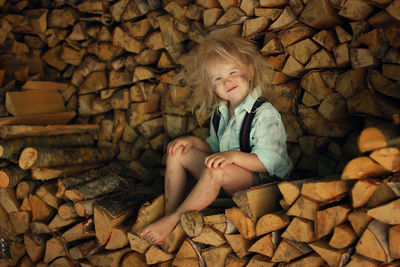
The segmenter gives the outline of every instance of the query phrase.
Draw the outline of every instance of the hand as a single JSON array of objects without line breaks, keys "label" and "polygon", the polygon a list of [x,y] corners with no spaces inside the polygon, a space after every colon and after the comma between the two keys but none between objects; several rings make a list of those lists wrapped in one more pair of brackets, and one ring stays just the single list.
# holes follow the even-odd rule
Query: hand
[{"label": "hand", "polygon": [[221,152],[213,154],[205,158],[205,164],[207,168],[223,168],[228,164],[233,164],[234,162],[234,156],[236,152],[237,151],[224,151],[226,152]]},{"label": "hand", "polygon": [[193,146],[193,140],[189,137],[179,137],[181,138],[177,138],[170,142],[167,147],[167,153],[170,155],[175,155],[178,149],[181,147],[183,148],[182,153],[184,156]]}]

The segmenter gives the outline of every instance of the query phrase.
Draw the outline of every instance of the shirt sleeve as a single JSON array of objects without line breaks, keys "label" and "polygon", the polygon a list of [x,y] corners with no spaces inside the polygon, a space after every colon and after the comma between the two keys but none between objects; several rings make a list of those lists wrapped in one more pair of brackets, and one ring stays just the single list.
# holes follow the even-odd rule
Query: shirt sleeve
[{"label": "shirt sleeve", "polygon": [[256,154],[270,175],[277,175],[278,168],[283,165],[287,165],[287,155],[286,142],[287,136],[279,113],[269,102],[259,107],[252,123],[251,139],[252,153]]},{"label": "shirt sleeve", "polygon": [[212,152],[215,153],[219,152],[219,140],[216,133],[215,132],[214,127],[212,121],[213,121],[214,113],[213,113],[211,118],[210,121],[210,135],[206,140],[206,141],[210,146]]}]

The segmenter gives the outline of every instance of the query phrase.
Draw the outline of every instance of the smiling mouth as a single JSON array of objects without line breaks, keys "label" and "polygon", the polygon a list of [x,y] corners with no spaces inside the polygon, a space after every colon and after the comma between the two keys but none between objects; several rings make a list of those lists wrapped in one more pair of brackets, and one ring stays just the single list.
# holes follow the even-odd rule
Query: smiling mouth
[{"label": "smiling mouth", "polygon": [[230,88],[226,91],[229,92],[237,88],[237,86],[235,86]]}]

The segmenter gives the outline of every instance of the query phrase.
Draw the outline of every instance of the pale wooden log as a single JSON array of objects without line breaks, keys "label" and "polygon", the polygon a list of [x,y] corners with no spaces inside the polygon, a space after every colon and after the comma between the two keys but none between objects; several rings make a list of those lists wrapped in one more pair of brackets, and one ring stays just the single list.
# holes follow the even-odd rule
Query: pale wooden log
[{"label": "pale wooden log", "polygon": [[142,267],[146,267],[148,266],[144,255],[136,252],[132,252],[134,253],[129,253],[123,258],[121,263],[121,267],[128,267],[133,266]]},{"label": "pale wooden log", "polygon": [[335,227],[334,230],[333,234],[330,240],[329,241],[329,246],[333,248],[340,249],[342,249],[348,247],[356,240],[357,236],[352,227],[350,224],[345,223],[345,224],[340,225]]},{"label": "pale wooden log", "polygon": [[37,126],[33,126],[19,125],[11,126],[13,125],[7,126],[5,125],[0,127],[0,137],[5,138],[14,138],[30,136],[47,136],[67,134],[92,133],[98,132],[98,125],[81,125],[75,124],[77,125],[59,125]]},{"label": "pale wooden log", "polygon": [[[19,265],[20,266],[34,266],[34,263],[33,262],[29,256],[30,255],[26,255],[20,260]],[[35,266],[40,266],[39,263]]]},{"label": "pale wooden log", "polygon": [[25,233],[24,236],[24,242],[26,250],[32,262],[36,262],[43,258],[45,251],[46,240],[41,236],[37,235],[33,235]]},{"label": "pale wooden log", "polygon": [[68,111],[64,112],[55,113],[47,114],[38,114],[22,116],[14,117],[4,117],[0,118],[0,126],[13,125],[60,125],[69,123],[76,115],[76,111]]},{"label": "pale wooden log", "polygon": [[12,165],[8,167],[0,170],[0,187],[14,187],[20,182],[28,177],[29,173],[29,172],[26,171],[21,169],[17,166],[16,165]]},{"label": "pale wooden log", "polygon": [[205,265],[207,266],[224,267],[225,265],[226,259],[228,255],[232,253],[232,248],[228,245],[223,245],[216,247],[212,247],[206,248],[201,251],[201,254],[204,260]]},{"label": "pale wooden log", "polygon": [[279,209],[278,205],[279,191],[276,183],[269,183],[264,185],[248,188],[250,189],[240,191],[233,194],[232,198],[239,207],[246,212],[247,216],[255,222],[262,216],[267,213],[275,211]]},{"label": "pale wooden log", "polygon": [[94,227],[95,227],[93,218],[90,218],[90,219],[80,222],[76,224],[62,234],[61,236],[65,242],[69,243],[70,242],[83,239],[91,238],[95,237],[95,231]]},{"label": "pale wooden log", "polygon": [[369,179],[365,179],[361,180],[358,180],[354,185],[351,190],[351,194],[352,204],[353,208],[364,206],[370,199],[379,186],[379,182]]},{"label": "pale wooden log", "polygon": [[50,219],[56,210],[38,197],[39,196],[33,195],[29,195],[29,200],[31,205],[32,211],[32,221],[46,221]]},{"label": "pale wooden log", "polygon": [[173,255],[165,252],[155,246],[151,246],[145,253],[146,261],[147,264],[157,264],[157,263],[169,260],[173,258]]},{"label": "pale wooden log", "polygon": [[13,212],[9,213],[9,220],[13,228],[17,234],[21,234],[25,233],[29,230],[30,226],[29,224],[31,220],[31,215],[29,212],[25,211],[20,211],[18,212]]},{"label": "pale wooden log", "polygon": [[390,256],[395,259],[399,259],[400,257],[400,250],[398,244],[400,236],[400,225],[396,225],[391,227],[390,227],[388,235],[389,242],[389,246]]},{"label": "pale wooden log", "polygon": [[62,266],[73,267],[77,267],[78,265],[72,260],[68,257],[67,257],[63,256],[65,257],[60,257],[54,260],[51,264],[51,266]]},{"label": "pale wooden log", "polygon": [[324,259],[317,254],[317,253],[314,252],[309,255],[304,257],[297,260],[292,261],[286,264],[286,266],[291,267],[298,267],[305,266],[314,267],[323,266],[324,262],[325,263]]},{"label": "pale wooden log", "polygon": [[66,220],[78,217],[78,215],[75,210],[74,207],[74,203],[72,202],[68,202],[64,203],[58,207],[58,213],[62,219]]},{"label": "pale wooden log", "polygon": [[226,10],[225,13],[217,20],[216,25],[218,26],[230,24],[238,23],[245,19],[246,15],[244,11],[243,11],[238,7],[233,6]]},{"label": "pale wooden log", "polygon": [[210,214],[203,216],[203,220],[205,225],[208,225],[221,232],[224,234],[228,234],[237,232],[237,230],[233,223],[227,219],[224,213],[220,213],[217,210],[217,214]]},{"label": "pale wooden log", "polygon": [[25,246],[23,242],[15,242],[10,244],[10,255],[12,260],[12,264],[16,267],[21,258],[25,256],[27,252]]},{"label": "pale wooden log", "polygon": [[[81,219],[79,218],[74,218],[65,220],[60,217],[57,213],[53,218],[48,224],[49,231],[51,232],[55,232],[63,229],[63,228],[75,223],[79,221]],[[32,229],[32,226],[31,227]]]},{"label": "pale wooden log", "polygon": [[59,238],[53,237],[46,242],[46,245],[44,257],[43,261],[46,263],[50,263],[53,260],[59,257],[67,256],[67,253],[66,248],[64,245],[64,244]]},{"label": "pale wooden log", "polygon": [[361,236],[368,225],[373,219],[373,218],[367,215],[367,211],[361,210],[362,209],[358,209],[351,211],[347,216],[348,220],[350,223],[357,236]]},{"label": "pale wooden log", "polygon": [[368,202],[367,206],[370,207],[375,207],[390,200],[397,198],[400,194],[400,190],[399,175],[400,174],[396,173],[392,175],[383,180],[379,185],[374,194],[373,194]]},{"label": "pale wooden log", "polygon": [[168,253],[171,253],[179,249],[182,244],[186,238],[187,236],[180,223],[178,223],[173,230],[169,235],[163,242],[161,246],[162,249]]},{"label": "pale wooden log", "polygon": [[133,251],[137,251],[139,253],[144,254],[149,247],[152,246],[149,242],[135,234],[128,231],[127,236],[131,248]]},{"label": "pale wooden log", "polygon": [[116,192],[131,187],[131,185],[124,179],[118,175],[112,173],[108,173],[101,177],[88,182],[87,183],[79,184],[65,191],[65,197],[74,202],[79,201],[92,199],[97,198],[104,194],[108,194]]},{"label": "pale wooden log", "polygon": [[380,148],[399,145],[400,141],[399,137],[400,135],[400,127],[394,124],[380,124],[375,126],[366,128],[361,131],[358,141],[358,146],[361,152],[365,152],[374,150]]},{"label": "pale wooden log", "polygon": [[324,29],[315,34],[312,39],[328,50],[331,51],[333,47],[337,44],[337,40],[334,34],[331,30],[328,30]]},{"label": "pale wooden log", "polygon": [[318,112],[322,114],[327,120],[333,120],[345,118],[348,116],[347,108],[345,99],[339,94],[337,93],[333,93],[325,96],[320,105],[318,109]]},{"label": "pale wooden log", "polygon": [[304,182],[308,182],[310,180],[308,179],[302,179],[304,180],[299,180],[283,181],[278,184],[278,187],[283,197],[289,205],[292,205],[297,199],[300,195],[301,187]]},{"label": "pale wooden log", "polygon": [[191,211],[193,212],[189,212],[181,214],[180,218],[180,222],[185,233],[190,237],[196,237],[200,235],[203,229],[204,225],[204,221],[203,216],[200,212],[196,211]]},{"label": "pale wooden log", "polygon": [[351,0],[346,2],[340,10],[338,14],[348,19],[353,21],[356,20],[365,20],[373,11],[373,7],[369,4],[366,2],[355,0]]},{"label": "pale wooden log", "polygon": [[283,46],[288,46],[304,39],[308,37],[310,37],[314,34],[314,30],[306,25],[302,24],[296,24],[288,29],[282,30],[278,32],[278,36]]},{"label": "pale wooden log", "polygon": [[389,229],[388,225],[384,223],[377,220],[373,220],[368,226],[361,237],[357,243],[356,248],[356,252],[361,255],[383,262],[387,263],[392,261],[389,250],[388,236],[387,234]]},{"label": "pale wooden log", "polygon": [[[399,99],[400,97],[398,90],[400,83],[398,82],[393,83],[390,79],[387,78],[381,73],[376,70],[369,70],[367,79],[369,87],[380,93]],[[389,56],[392,58],[395,56]],[[389,53],[388,51],[387,56]]]},{"label": "pale wooden log", "polygon": [[0,188],[0,204],[4,209],[7,213],[16,212],[18,212],[20,204],[16,197],[15,190],[12,188]]},{"label": "pale wooden log", "polygon": [[30,147],[24,149],[21,153],[19,160],[19,165],[22,169],[26,169],[38,167],[47,167],[69,165],[88,164],[92,164],[105,162],[110,160],[114,156],[114,152],[113,152],[108,149],[97,147],[66,148],[56,148],[38,147],[36,148]]},{"label": "pale wooden log", "polygon": [[308,245],[304,243],[300,243],[293,241],[282,239],[271,260],[271,262],[288,262],[292,260],[300,257],[312,251],[312,250]]},{"label": "pale wooden log", "polygon": [[224,234],[220,232],[212,227],[207,225],[206,224],[203,228],[201,234],[196,237],[192,238],[192,241],[206,245],[219,246],[227,242],[225,238],[224,239]]},{"label": "pale wooden log", "polygon": [[32,234],[49,234],[53,232],[54,232],[47,224],[39,221],[34,221],[29,224]]},{"label": "pale wooden log", "polygon": [[79,146],[93,146],[94,144],[93,136],[88,134],[84,134],[80,135],[63,135],[59,136],[37,137],[31,137],[3,140],[0,146],[0,157],[8,159],[13,161],[17,160],[21,152],[25,147],[34,146],[58,147]]},{"label": "pale wooden log", "polygon": [[113,228],[117,226],[122,224],[125,220],[135,212],[143,201],[132,196],[125,194],[117,194],[117,195],[100,199],[101,200],[96,201],[94,208],[94,220],[96,231],[96,236],[100,244],[100,245],[104,245],[108,242]]},{"label": "pale wooden log", "polygon": [[319,254],[329,265],[330,266],[341,266],[345,264],[350,256],[351,252],[351,250],[347,249],[341,249],[341,250],[330,247],[327,241],[316,241],[316,242],[309,244],[311,248]]},{"label": "pale wooden log", "polygon": [[385,204],[384,204],[374,208],[368,210],[367,214],[375,219],[376,219],[382,222],[393,225],[396,224],[400,224],[400,217],[398,213],[395,211],[397,210],[399,205],[400,205],[400,198]]},{"label": "pale wooden log", "polygon": [[382,29],[375,29],[359,36],[357,39],[364,44],[367,45],[372,54],[376,57],[380,59],[384,57],[386,51],[389,47],[388,43],[385,41],[384,32]]},{"label": "pale wooden log", "polygon": [[340,74],[337,79],[335,86],[335,90],[341,94],[341,95],[347,99],[354,95],[358,90],[362,88],[367,86],[365,77],[367,73],[365,69],[352,69],[348,71]]},{"label": "pale wooden log", "polygon": [[95,201],[99,200],[97,199],[91,199],[87,200],[84,200],[75,202],[73,205],[74,205],[74,209],[77,215],[81,217],[88,217],[93,215],[93,208]]},{"label": "pale wooden log", "polygon": [[228,255],[226,261],[226,265],[224,266],[234,266],[243,267],[247,265],[248,261],[248,259],[246,258],[240,258],[236,256],[231,254],[232,255]]},{"label": "pale wooden log", "polygon": [[261,236],[261,235],[275,231],[277,231],[285,227],[289,224],[290,219],[286,214],[285,216],[285,212],[281,210],[273,213],[266,214],[257,220],[256,227],[256,232],[257,236]]},{"label": "pale wooden log", "polygon": [[307,38],[288,47],[288,53],[294,57],[295,57],[297,61],[304,65],[307,64],[310,59],[312,54],[316,52],[319,48],[317,44],[314,43],[311,39]]},{"label": "pale wooden log", "polygon": [[110,250],[114,250],[122,248],[128,245],[129,241],[127,237],[127,232],[129,228],[129,226],[125,225],[118,225],[120,226],[113,227],[111,231],[110,237],[105,247],[106,249]]},{"label": "pale wooden log", "polygon": [[329,234],[333,231],[334,227],[344,223],[347,217],[347,214],[350,212],[351,208],[344,204],[334,206],[323,210],[317,211],[314,223],[315,238],[319,239]]},{"label": "pale wooden log", "polygon": [[94,266],[99,266],[104,265],[112,267],[115,267],[120,266],[121,259],[122,259],[124,255],[131,251],[130,248],[126,247],[127,248],[122,248],[118,250],[100,252],[89,256],[88,255],[87,259],[93,267]]},{"label": "pale wooden log", "polygon": [[366,257],[364,257],[355,253],[356,254],[353,254],[350,260],[347,264],[346,266],[353,267],[361,266],[370,267],[377,267],[379,266],[379,262]]},{"label": "pale wooden log", "polygon": [[48,180],[61,177],[65,177],[70,176],[75,174],[93,169],[95,169],[99,168],[103,166],[102,164],[93,164],[91,165],[76,165],[74,166],[56,167],[51,168],[47,167],[35,168],[31,169],[31,175],[32,179],[37,180]]},{"label": "pale wooden log", "polygon": [[268,28],[270,30],[278,30],[290,27],[291,26],[297,22],[297,18],[290,6],[286,6],[282,12],[279,16]]},{"label": "pale wooden log", "polygon": [[229,234],[225,235],[225,237],[228,242],[230,246],[238,257],[243,257],[251,253],[248,249],[252,246],[253,242],[249,240],[244,238],[241,234]]},{"label": "pale wooden log", "polygon": [[342,179],[348,180],[353,179],[362,179],[368,177],[381,177],[390,173],[390,172],[381,165],[377,163],[370,158],[366,156],[362,156],[353,159],[347,163],[342,173]]},{"label": "pale wooden log", "polygon": [[231,208],[225,210],[225,214],[226,218],[232,222],[236,227],[243,237],[250,239],[254,238],[256,236],[255,223],[255,222],[250,219],[243,210],[242,210],[238,208]]},{"label": "pale wooden log", "polygon": [[335,177],[330,179],[326,179],[322,181],[316,182],[312,182],[304,183],[302,187],[301,192],[302,196],[306,197],[319,203],[328,203],[336,201],[342,199],[346,195],[349,190],[349,184],[343,180],[339,180]]},{"label": "pale wooden log", "polygon": [[273,255],[280,239],[278,236],[278,232],[272,232],[262,237],[252,244],[252,245],[248,250],[249,252],[253,252],[264,255],[270,257]]},{"label": "pale wooden log", "polygon": [[52,113],[65,112],[65,108],[64,103],[62,96],[59,92],[55,91],[44,91],[40,92],[32,91],[23,91],[19,92],[6,92],[6,108],[8,112],[14,116],[20,116],[38,114]]},{"label": "pale wooden log", "polygon": [[298,217],[294,217],[291,221],[286,229],[281,235],[281,237],[290,240],[298,242],[302,242],[309,243],[315,241],[314,228],[313,226],[314,222],[310,220],[305,219]]},{"label": "pale wooden log", "polygon": [[61,201],[56,196],[57,188],[58,190],[56,183],[52,182],[53,183],[47,183],[40,186],[35,190],[35,194],[48,205],[56,209],[58,209],[59,205]]},{"label": "pale wooden log", "polygon": [[288,210],[286,214],[290,216],[295,216],[311,220],[315,220],[316,213],[319,209],[319,206],[317,202],[313,201],[310,200],[304,197],[299,197],[295,202]]},{"label": "pale wooden log", "polygon": [[341,23],[341,19],[336,10],[325,0],[321,2],[313,0],[309,1],[299,19],[302,22],[312,27],[317,28],[328,28],[333,27]]},{"label": "pale wooden log", "polygon": [[369,156],[372,159],[377,162],[381,165],[386,169],[392,172],[396,172],[400,170],[400,149],[395,147],[386,147],[388,148],[383,148],[374,150]]},{"label": "pale wooden log", "polygon": [[131,232],[138,234],[139,234],[142,229],[148,225],[156,221],[161,218],[164,214],[164,195],[162,194],[157,197],[150,202],[145,202],[140,208],[138,212],[137,218],[134,224],[132,225]]}]

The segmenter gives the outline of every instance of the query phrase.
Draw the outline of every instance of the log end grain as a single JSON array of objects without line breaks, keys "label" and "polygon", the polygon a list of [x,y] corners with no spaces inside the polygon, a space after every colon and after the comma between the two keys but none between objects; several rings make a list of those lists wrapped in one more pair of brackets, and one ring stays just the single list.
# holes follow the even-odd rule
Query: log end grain
[{"label": "log end grain", "polygon": [[30,147],[26,147],[21,153],[19,160],[19,164],[20,168],[24,169],[24,170],[28,169],[32,166],[33,166],[36,161],[38,157],[38,151],[34,148]]}]

